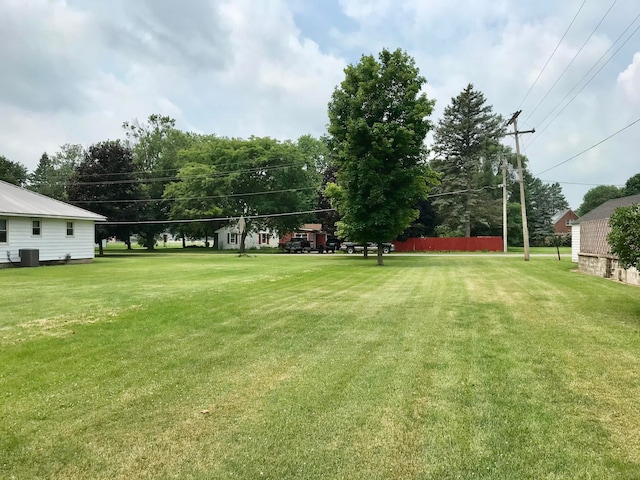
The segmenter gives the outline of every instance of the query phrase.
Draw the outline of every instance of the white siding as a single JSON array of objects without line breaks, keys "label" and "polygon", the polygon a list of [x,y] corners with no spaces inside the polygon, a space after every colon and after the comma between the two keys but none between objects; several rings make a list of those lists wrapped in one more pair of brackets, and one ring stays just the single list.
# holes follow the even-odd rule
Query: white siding
[{"label": "white siding", "polygon": [[[7,220],[8,234],[7,243],[0,243],[0,263],[10,263],[7,256],[9,252],[12,261],[19,262],[19,249],[39,249],[39,261],[53,261],[64,260],[67,255],[73,260],[94,258],[94,220],[72,220],[51,218],[1,217]],[[32,236],[32,220],[40,220],[41,230],[41,236]],[[74,236],[67,236],[67,221],[72,221],[74,228]]]},{"label": "white siding", "polygon": [[[240,236],[238,233],[237,227],[224,227],[216,231],[218,235],[218,249],[238,249],[240,246]],[[248,234],[245,240],[245,249],[254,249],[278,247],[279,238],[277,235],[267,232],[269,236],[269,240],[268,244],[262,243],[259,242],[259,234],[254,232]],[[229,238],[228,234],[233,234],[233,233],[237,234],[237,243],[228,243],[227,239]]]},{"label": "white siding", "polygon": [[572,262],[577,263],[579,262],[580,242],[580,224],[576,224],[571,226],[571,242]]}]

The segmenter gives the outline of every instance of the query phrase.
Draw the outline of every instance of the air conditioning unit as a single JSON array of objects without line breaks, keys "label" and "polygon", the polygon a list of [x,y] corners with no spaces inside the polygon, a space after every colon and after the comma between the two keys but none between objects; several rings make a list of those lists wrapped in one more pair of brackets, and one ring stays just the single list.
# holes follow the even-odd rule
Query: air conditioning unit
[{"label": "air conditioning unit", "polygon": [[23,267],[35,267],[39,266],[39,249],[20,249],[19,251],[20,261],[20,265]]}]

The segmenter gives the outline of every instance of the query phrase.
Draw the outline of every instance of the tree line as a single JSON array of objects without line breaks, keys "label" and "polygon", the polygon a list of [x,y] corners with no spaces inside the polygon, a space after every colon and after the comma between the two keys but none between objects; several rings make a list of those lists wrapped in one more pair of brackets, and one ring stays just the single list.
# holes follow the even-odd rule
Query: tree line
[{"label": "tree line", "polygon": [[[88,146],[65,144],[56,153],[43,153],[35,170],[31,173],[22,165],[0,156],[0,179],[101,214],[116,224],[98,226],[97,239],[114,236],[125,241],[136,233],[141,244],[152,249],[160,233],[168,230],[183,238],[210,238],[215,230],[241,216],[248,218],[246,232],[268,229],[281,234],[293,230],[306,221],[322,223],[327,231],[355,241],[383,241],[414,236],[457,236],[502,235],[502,184],[507,181],[509,240],[512,245],[522,244],[518,180],[515,173],[515,154],[501,142],[505,134],[505,119],[494,111],[482,93],[469,83],[445,108],[443,117],[434,124],[430,119],[434,103],[422,90],[426,82],[411,57],[402,50],[384,50],[377,57],[366,55],[345,69],[345,79],[335,89],[328,107],[329,123],[327,133],[318,139],[307,134],[296,140],[282,141],[263,137],[231,138],[180,131],[171,117],[154,114],[143,122],[124,122],[122,139],[104,141]],[[524,157],[524,181],[531,244],[543,244],[553,232],[551,216],[569,206],[558,183],[546,184],[531,174]],[[424,139],[432,132],[434,141],[428,146]]]}]

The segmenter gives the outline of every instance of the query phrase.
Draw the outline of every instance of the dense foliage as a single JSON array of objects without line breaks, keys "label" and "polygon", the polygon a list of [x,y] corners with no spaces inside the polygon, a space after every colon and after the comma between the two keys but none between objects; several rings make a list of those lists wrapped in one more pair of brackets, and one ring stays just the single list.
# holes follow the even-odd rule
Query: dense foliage
[{"label": "dense foliage", "polygon": [[475,90],[470,83],[445,109],[443,118],[439,122],[434,135],[434,158],[430,165],[440,174],[440,185],[434,189],[434,194],[440,194],[433,201],[441,220],[441,232],[451,236],[467,236],[490,233],[491,226],[501,225],[501,193],[495,189],[501,181],[500,170],[503,153],[503,148],[500,143],[504,133],[503,118],[494,113],[481,92]]},{"label": "dense foliage", "polygon": [[611,227],[611,231],[607,238],[611,248],[611,252],[618,257],[621,265],[626,268],[634,267],[638,268],[640,264],[640,203],[629,206],[617,208],[610,218],[609,223]]},{"label": "dense foliage", "polygon": [[[328,185],[327,190],[341,216],[338,228],[339,235],[358,242],[372,241],[378,243],[389,241],[401,234],[418,215],[417,202],[426,197],[430,186],[435,182],[435,176],[425,162],[424,138],[432,126],[427,118],[432,112],[433,104],[420,89],[427,82],[420,74],[413,59],[401,50],[390,51],[385,49],[379,54],[378,61],[371,55],[362,57],[358,64],[346,66],[344,81],[335,89],[329,107],[329,126],[330,142],[335,152],[336,183]],[[378,263],[382,265],[382,251],[378,248]]]},{"label": "dense foliage", "polygon": [[583,198],[583,202],[578,209],[576,213],[580,216],[582,216],[609,200],[625,196],[625,190],[612,185],[599,185],[587,191]]},{"label": "dense foliage", "polygon": [[20,186],[24,186],[28,178],[28,172],[26,167],[18,162],[13,162],[0,154],[0,180]]},{"label": "dense foliage", "polygon": [[[70,202],[84,208],[106,216],[109,221],[116,222],[131,222],[139,220],[139,205],[138,201],[141,197],[141,189],[137,181],[136,170],[131,149],[120,141],[116,140],[97,143],[87,149],[84,160],[76,166],[67,186],[66,193]],[[113,226],[97,226],[96,231],[96,241],[102,245],[100,241],[111,236],[118,238],[128,243],[133,229],[132,225],[115,225]]]}]

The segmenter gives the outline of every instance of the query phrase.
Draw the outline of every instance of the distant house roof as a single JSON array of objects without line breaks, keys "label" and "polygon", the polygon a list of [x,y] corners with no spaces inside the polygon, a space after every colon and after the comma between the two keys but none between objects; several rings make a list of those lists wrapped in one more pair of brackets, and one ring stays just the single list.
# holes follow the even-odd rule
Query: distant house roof
[{"label": "distant house roof", "polygon": [[552,224],[556,224],[561,218],[569,212],[572,211],[569,209],[564,209],[554,214],[551,219]]},{"label": "distant house roof", "polygon": [[40,217],[47,218],[60,218],[85,220],[104,221],[108,219],[103,216],[83,209],[25,189],[9,183],[0,180],[0,216]]},{"label": "distant house roof", "polygon": [[305,232],[305,231],[309,232],[321,232],[322,230],[322,224],[305,224],[296,231]]},{"label": "distant house roof", "polygon": [[593,220],[608,219],[617,208],[640,203],[640,195],[633,195],[625,197],[613,199],[606,202],[587,213],[574,222],[574,224],[578,224],[584,222]]}]

